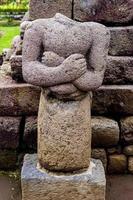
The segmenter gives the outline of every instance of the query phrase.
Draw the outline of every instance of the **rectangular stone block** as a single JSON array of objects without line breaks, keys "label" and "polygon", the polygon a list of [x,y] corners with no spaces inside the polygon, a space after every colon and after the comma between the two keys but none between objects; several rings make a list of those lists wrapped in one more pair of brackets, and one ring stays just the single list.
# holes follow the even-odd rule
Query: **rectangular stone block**
[{"label": "rectangular stone block", "polygon": [[33,115],[37,114],[38,110],[40,94],[40,89],[37,87],[27,84],[10,84],[8,85],[0,85],[0,115],[3,116],[8,116],[27,115]]},{"label": "rectangular stone block", "polygon": [[23,138],[24,143],[26,147],[26,148],[36,150],[37,148],[37,116],[29,116],[31,117],[26,117],[25,126]]},{"label": "rectangular stone block", "polygon": [[105,74],[104,83],[105,84],[132,84],[133,82],[133,57],[127,56],[108,56],[107,66]]},{"label": "rectangular stone block", "polygon": [[115,85],[111,85],[109,86],[104,86],[100,87],[97,91],[95,91],[93,95],[92,112],[95,115],[107,114],[124,115],[132,115],[133,113],[133,86],[131,85],[119,85],[121,86]]},{"label": "rectangular stone block", "polygon": [[13,57],[12,55],[10,59],[11,71],[11,75],[14,81],[15,80],[17,82],[24,82],[22,72],[22,56],[20,55],[13,55]]},{"label": "rectangular stone block", "polygon": [[22,170],[21,178],[22,190],[22,200],[37,200],[35,199],[44,200],[73,200],[71,199],[78,200],[105,200],[105,187],[106,183],[104,171],[101,161],[97,160],[92,160],[90,168],[86,171],[76,174],[56,174],[50,173],[44,170],[45,171],[41,171],[36,167],[37,165],[37,155],[26,155],[24,160],[24,164]]},{"label": "rectangular stone block", "polygon": [[0,148],[5,149],[3,148],[12,149],[16,149],[18,147],[19,143],[19,135],[20,127],[21,117],[0,117]]},{"label": "rectangular stone block", "polygon": [[109,52],[110,55],[127,56],[133,56],[133,26],[126,26],[121,27],[111,27],[109,28],[111,35],[110,47]]},{"label": "rectangular stone block", "polygon": [[53,17],[56,13],[60,13],[65,15],[69,17],[70,19],[72,15],[72,0],[55,0],[57,1],[53,0],[30,0],[30,4],[29,11],[30,19],[33,20],[41,18],[48,18]]},{"label": "rectangular stone block", "polygon": [[97,117],[92,117],[92,146],[97,147],[107,147],[116,146],[118,144],[120,135],[120,131],[119,129],[118,122],[112,119],[111,119],[104,117],[101,116]]}]

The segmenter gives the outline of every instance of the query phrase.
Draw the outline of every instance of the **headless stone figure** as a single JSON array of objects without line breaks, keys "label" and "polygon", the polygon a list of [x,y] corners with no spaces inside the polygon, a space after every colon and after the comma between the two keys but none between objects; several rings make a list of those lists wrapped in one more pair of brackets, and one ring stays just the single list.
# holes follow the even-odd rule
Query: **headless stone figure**
[{"label": "headless stone figure", "polygon": [[39,110],[38,123],[38,156],[40,167],[50,170],[55,171],[69,172],[88,168],[90,164],[91,146],[90,104],[91,103],[90,92],[98,88],[102,83],[106,66],[106,59],[108,51],[109,39],[109,33],[105,26],[93,22],[82,23],[74,21],[60,14],[56,14],[53,18],[47,19],[38,19],[29,24],[25,33],[23,48],[23,74],[24,78],[27,82],[42,88]]}]

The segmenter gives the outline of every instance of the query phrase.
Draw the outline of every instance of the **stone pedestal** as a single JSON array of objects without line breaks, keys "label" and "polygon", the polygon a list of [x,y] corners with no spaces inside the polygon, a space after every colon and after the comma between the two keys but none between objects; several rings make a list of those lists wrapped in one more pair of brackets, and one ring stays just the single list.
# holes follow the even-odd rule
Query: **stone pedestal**
[{"label": "stone pedestal", "polygon": [[78,173],[79,174],[72,174],[48,173],[46,170],[42,171],[37,168],[37,155],[33,154],[35,155],[26,155],[24,160],[24,164],[22,170],[21,178],[22,184],[22,200],[77,200],[105,200],[105,187],[106,183],[104,171],[101,161],[97,160],[91,160],[91,162],[90,167],[86,171]]},{"label": "stone pedestal", "polygon": [[55,98],[51,98],[45,94],[42,89],[39,109],[38,122],[38,158],[41,166],[46,169],[53,171],[68,172],[75,171],[89,167],[91,154],[91,117],[90,113],[91,107],[91,98],[89,94],[80,100],[72,101],[67,101],[59,100]]}]

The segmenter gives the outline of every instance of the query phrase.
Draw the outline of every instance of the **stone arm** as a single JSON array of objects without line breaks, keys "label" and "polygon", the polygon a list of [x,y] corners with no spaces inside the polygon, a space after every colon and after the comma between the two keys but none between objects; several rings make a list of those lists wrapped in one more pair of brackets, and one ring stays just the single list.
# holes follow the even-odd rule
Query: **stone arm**
[{"label": "stone arm", "polygon": [[77,63],[82,63],[83,58],[79,55],[75,55],[73,56],[76,61],[72,69],[71,65],[71,61],[73,61],[73,58],[71,58],[67,61],[58,66],[54,67],[49,67],[41,63],[42,62],[38,59],[41,57],[41,51],[44,51],[43,46],[43,37],[44,33],[39,30],[43,28],[41,27],[33,26],[33,24],[30,24],[30,25],[26,31],[24,37],[23,49],[22,64],[23,78],[24,76],[25,81],[31,84],[43,87],[49,87],[74,81],[75,80],[85,73],[85,69],[86,70],[84,66],[80,68],[80,65]]},{"label": "stone arm", "polygon": [[104,26],[100,24],[88,22],[88,27],[90,27],[92,32],[92,38],[93,36],[92,45],[90,51],[87,56],[86,58],[87,60],[88,68],[85,74],[80,77],[80,78],[73,82],[76,87],[82,91],[92,91],[95,89],[96,89],[101,86],[103,81],[105,69],[106,69],[106,64],[108,52],[109,45],[110,39],[110,34],[107,28]]}]

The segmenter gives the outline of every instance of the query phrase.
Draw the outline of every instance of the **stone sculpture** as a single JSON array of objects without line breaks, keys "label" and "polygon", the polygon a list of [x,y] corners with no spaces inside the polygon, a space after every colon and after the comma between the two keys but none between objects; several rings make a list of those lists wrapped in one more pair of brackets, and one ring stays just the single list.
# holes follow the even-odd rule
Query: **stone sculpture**
[{"label": "stone sculpture", "polygon": [[[43,178],[39,181],[45,182],[44,185],[48,182],[52,180],[50,192],[47,197],[43,198],[45,192],[40,192],[40,199],[62,199],[62,192],[65,200],[72,199],[72,194],[65,193],[65,191],[69,190],[69,184],[64,186],[66,180],[72,181],[71,189],[74,197],[80,200],[87,196],[88,188],[84,182],[84,175],[88,181],[90,170],[94,164],[90,163],[91,147],[91,127],[90,122],[91,94],[90,92],[98,88],[102,83],[106,66],[106,59],[108,51],[110,33],[109,33],[105,26],[97,23],[82,23],[76,22],[60,14],[56,14],[53,18],[47,19],[39,19],[31,22],[28,26],[24,36],[23,51],[23,75],[26,82],[41,87],[42,91],[40,101],[38,120],[38,159],[39,169],[44,171]],[[57,178],[55,182],[58,186],[62,188],[62,191],[58,190],[55,196],[56,185],[53,186],[55,178],[46,173],[44,169],[52,172],[79,173],[83,171],[88,171],[82,174],[79,177],[83,183],[84,195],[79,195],[73,191],[80,186],[74,184],[75,176],[69,179],[65,178],[62,186],[63,179]],[[85,198],[89,200],[92,196],[92,200],[96,196],[100,196],[99,200],[104,198],[105,181],[103,177],[102,184],[102,189],[98,188],[93,194]],[[28,197],[30,199],[34,197],[36,189],[30,197],[26,190],[24,181],[22,185],[23,191],[23,198],[24,200]],[[27,164],[24,164],[23,173],[27,168]],[[93,185],[93,178],[91,177],[90,185]],[[33,162],[37,162],[35,158]]]}]

